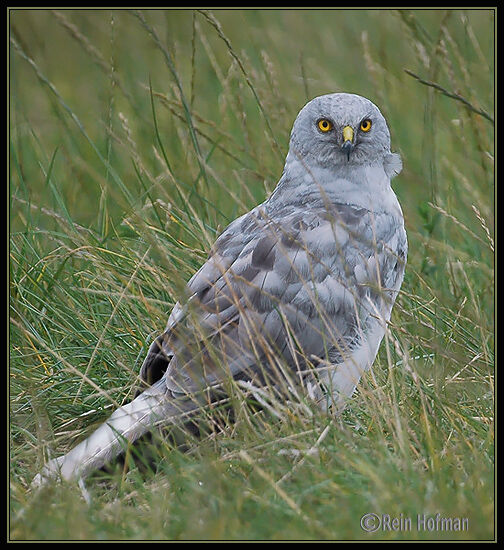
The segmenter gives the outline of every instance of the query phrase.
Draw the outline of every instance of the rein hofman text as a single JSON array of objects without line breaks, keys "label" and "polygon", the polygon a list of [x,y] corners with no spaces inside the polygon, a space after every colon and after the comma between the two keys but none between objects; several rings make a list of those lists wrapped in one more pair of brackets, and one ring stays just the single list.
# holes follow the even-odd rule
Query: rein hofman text
[{"label": "rein hofman text", "polygon": [[445,517],[438,513],[433,515],[425,514],[417,514],[417,517],[406,516],[402,513],[397,516],[392,516],[388,514],[382,514],[368,513],[361,516],[360,523],[362,529],[367,532],[388,531],[411,531],[415,529],[420,532],[439,532],[468,531],[469,527],[469,519],[465,517]]}]

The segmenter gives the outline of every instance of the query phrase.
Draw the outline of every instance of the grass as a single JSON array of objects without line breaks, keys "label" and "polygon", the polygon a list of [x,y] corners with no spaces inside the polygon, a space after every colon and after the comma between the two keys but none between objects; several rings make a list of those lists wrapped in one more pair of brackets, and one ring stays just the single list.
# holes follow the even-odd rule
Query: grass
[{"label": "grass", "polygon": [[[359,10],[75,11],[21,10],[10,10],[10,180],[9,184],[10,270],[10,540],[320,539],[331,540],[494,539],[494,238],[494,15],[492,10]],[[405,168],[394,184],[405,214],[410,248],[405,282],[372,373],[365,378],[341,418],[328,417],[303,403],[271,413],[238,406],[237,422],[196,442],[185,453],[162,438],[155,447],[156,467],[120,469],[95,475],[86,485],[92,500],[88,505],[75,485],[55,485],[35,494],[28,485],[48,456],[59,456],[109,415],[114,405],[127,402],[147,347],[163,325],[184,284],[202,263],[215,237],[230,221],[264,199],[279,180],[294,116],[309,98],[332,91],[352,91],[378,103],[391,127],[393,149],[401,152]],[[359,518],[370,513],[412,519],[412,529],[364,531]],[[418,530],[417,515],[469,518],[466,531]]]}]

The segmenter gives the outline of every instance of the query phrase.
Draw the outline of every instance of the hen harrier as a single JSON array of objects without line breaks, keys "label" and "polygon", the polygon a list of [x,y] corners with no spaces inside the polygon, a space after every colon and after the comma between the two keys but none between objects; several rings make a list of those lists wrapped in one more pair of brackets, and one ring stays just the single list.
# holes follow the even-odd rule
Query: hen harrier
[{"label": "hen harrier", "polygon": [[188,281],[186,298],[175,305],[165,330],[152,344],[140,372],[147,388],[130,403],[117,409],[101,427],[66,455],[50,461],[34,479],[35,486],[52,477],[80,479],[121,452],[125,441],[134,441],[156,424],[172,424],[222,394],[226,380],[235,379],[257,387],[266,384],[276,387],[298,383],[322,407],[340,409],[375,358],[405,273],[407,242],[402,212],[389,181],[403,168],[399,154],[391,153],[389,128],[379,109],[369,100],[354,94],[336,93],[315,98],[304,106],[294,122],[284,170],[276,188],[268,199],[231,223],[217,239],[204,266]]}]

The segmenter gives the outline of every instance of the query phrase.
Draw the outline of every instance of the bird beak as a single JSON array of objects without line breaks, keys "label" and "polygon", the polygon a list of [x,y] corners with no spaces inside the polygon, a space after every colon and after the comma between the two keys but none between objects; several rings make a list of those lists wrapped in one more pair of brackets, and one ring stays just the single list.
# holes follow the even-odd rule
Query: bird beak
[{"label": "bird beak", "polygon": [[354,129],[350,126],[345,126],[342,131],[343,139],[343,143],[341,147],[342,152],[344,152],[347,156],[347,161],[349,161],[350,155],[354,147],[353,141],[354,135]]}]

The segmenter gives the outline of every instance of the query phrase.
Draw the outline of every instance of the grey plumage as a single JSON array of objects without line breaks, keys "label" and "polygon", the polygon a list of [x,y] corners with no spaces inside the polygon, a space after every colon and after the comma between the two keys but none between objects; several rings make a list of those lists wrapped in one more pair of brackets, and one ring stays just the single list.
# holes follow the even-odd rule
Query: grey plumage
[{"label": "grey plumage", "polygon": [[[230,378],[280,386],[286,379],[300,382],[321,406],[339,409],[353,392],[361,376],[373,362],[403,278],[407,248],[402,212],[389,182],[402,168],[400,157],[390,151],[389,128],[377,107],[367,99],[351,94],[332,94],[313,99],[302,109],[294,123],[285,168],[276,189],[266,201],[232,222],[216,241],[204,266],[188,281],[186,298],[175,305],[165,331],[153,342],[141,370],[141,377],[150,387],[129,404],[119,409],[103,426],[68,454],[48,463],[35,480],[36,485],[55,475],[70,479],[85,475],[122,451],[122,439],[132,441],[157,423],[169,423],[199,407],[198,395]],[[358,130],[364,119],[372,122],[370,131]],[[329,120],[329,131],[321,131],[318,121]]]}]

